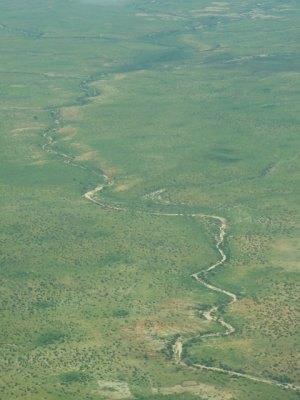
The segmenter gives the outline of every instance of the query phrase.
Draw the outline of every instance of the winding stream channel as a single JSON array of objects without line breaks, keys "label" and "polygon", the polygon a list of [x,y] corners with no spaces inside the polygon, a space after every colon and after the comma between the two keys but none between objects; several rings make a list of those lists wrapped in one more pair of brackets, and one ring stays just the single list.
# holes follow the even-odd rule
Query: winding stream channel
[{"label": "winding stream channel", "polygon": [[[212,291],[224,294],[228,299],[227,306],[234,304],[238,300],[235,294],[222,288],[212,285],[207,279],[210,272],[224,265],[227,257],[223,249],[227,226],[227,222],[225,218],[221,216],[197,213],[196,214],[178,213],[150,212],[139,210],[135,210],[136,213],[156,216],[169,217],[187,217],[207,219],[211,219],[219,224],[219,229],[218,233],[215,237],[215,247],[219,255],[218,261],[203,270],[196,272],[191,275],[191,279],[195,280],[200,284]],[[83,197],[88,201],[102,208],[119,211],[127,211],[129,208],[103,203],[95,196],[106,188],[114,185],[114,180],[103,173],[99,173],[91,169],[87,166],[74,160],[72,156],[59,151],[52,147],[56,144],[55,133],[60,127],[60,123],[56,123],[55,127],[45,130],[42,134],[46,142],[41,146],[43,150],[60,158],[66,163],[75,167],[83,169],[98,177],[103,183],[99,184],[94,188],[84,193]],[[185,342],[183,337],[179,336],[174,343],[172,347],[173,359],[176,364],[189,368],[208,371],[225,374],[237,378],[241,378],[278,387],[295,391],[299,391],[300,387],[289,383],[282,383],[272,379],[268,379],[219,367],[214,367],[202,364],[186,362],[182,357]],[[235,333],[235,328],[220,317],[216,315],[220,310],[218,306],[212,306],[209,310],[201,313],[204,318],[209,321],[214,321],[222,327],[223,332],[211,333],[201,335],[197,335],[197,338],[221,337],[231,335]],[[144,197],[149,198],[162,204],[171,204],[162,199],[161,195],[166,189],[160,189]]]}]

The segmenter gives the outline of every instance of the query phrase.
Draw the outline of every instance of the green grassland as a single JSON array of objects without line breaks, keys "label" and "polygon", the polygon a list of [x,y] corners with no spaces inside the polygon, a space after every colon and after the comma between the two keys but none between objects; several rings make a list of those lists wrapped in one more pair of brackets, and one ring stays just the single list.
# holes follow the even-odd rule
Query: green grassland
[{"label": "green grassland", "polygon": [[[300,9],[297,1],[268,0],[260,4],[253,0],[218,2],[203,0],[136,1],[82,0],[2,0],[0,7],[0,84],[1,294],[1,399],[49,400],[70,399],[108,400],[134,398],[141,400],[295,400],[299,394],[294,390],[176,364],[172,358],[172,346],[178,335],[185,339],[184,356],[187,364],[198,363],[299,386],[299,238],[300,139],[299,130],[300,56],[298,52]],[[224,250],[228,258],[223,266],[209,274],[208,282],[238,295],[238,301],[227,307],[228,298],[199,285],[190,275],[206,268],[220,258],[215,246],[219,225],[208,218],[190,217],[194,212],[226,217],[227,226]],[[201,317],[199,310],[206,310],[215,305],[221,306],[220,315],[237,329],[228,337],[201,338],[201,334],[222,332],[220,325]],[[100,202],[125,208],[121,211],[98,206],[84,198],[85,193],[103,183],[103,173],[115,182],[94,197]],[[159,200],[148,194],[164,188]],[[180,213],[184,216],[163,216],[158,213]],[[47,147],[47,137],[53,138],[54,144]]]}]

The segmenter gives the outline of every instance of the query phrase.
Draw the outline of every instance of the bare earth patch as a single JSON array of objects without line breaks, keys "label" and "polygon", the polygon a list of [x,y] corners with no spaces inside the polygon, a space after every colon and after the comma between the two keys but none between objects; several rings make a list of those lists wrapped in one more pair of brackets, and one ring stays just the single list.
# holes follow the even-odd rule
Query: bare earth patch
[{"label": "bare earth patch", "polygon": [[[199,319],[194,312],[193,315],[182,314],[181,316],[176,316],[166,313],[166,316],[162,315],[161,318],[153,317],[144,318],[137,321],[133,328],[134,334],[138,340],[143,340],[148,339],[151,341],[155,338],[159,337],[172,335],[180,333],[198,333],[202,331],[207,329],[207,321],[199,321]],[[188,323],[186,322],[188,317]]]},{"label": "bare earth patch", "polygon": [[10,85],[11,87],[16,88],[22,88],[26,87],[26,85],[20,84],[14,84]]},{"label": "bare earth patch", "polygon": [[76,121],[81,119],[81,107],[79,106],[73,106],[65,108],[62,111],[62,118],[68,120],[72,120]]},{"label": "bare earth patch", "polygon": [[45,72],[44,75],[45,76],[48,78],[77,78],[79,77],[69,74],[65,74],[53,72]]},{"label": "bare earth patch", "polygon": [[121,170],[117,168],[113,167],[106,167],[105,165],[105,161],[102,161],[101,165],[102,165],[103,170],[105,174],[105,175],[110,176],[110,177],[114,175],[122,173],[121,172]]},{"label": "bare earth patch", "polygon": [[123,192],[129,190],[130,186],[129,184],[124,184],[116,186],[114,190],[112,191],[117,192]]},{"label": "bare earth patch", "polygon": [[18,128],[11,130],[11,133],[14,135],[12,136],[16,136],[23,133],[23,132],[32,131],[41,130],[43,127],[40,125],[36,125],[34,126],[30,126],[19,128]]},{"label": "bare earth patch", "polygon": [[255,10],[253,10],[250,14],[251,19],[261,19],[265,20],[280,19],[281,17],[269,14],[265,14],[259,11]]},{"label": "bare earth patch", "polygon": [[93,98],[93,101],[97,101],[97,103],[105,103],[110,100],[111,100],[118,94],[118,90],[116,88],[106,81],[102,80],[93,83],[93,87],[94,87],[100,91],[100,95],[97,96]]},{"label": "bare earth patch", "polygon": [[170,387],[163,387],[158,389],[158,392],[165,395],[175,394],[190,393],[201,398],[201,400],[229,400],[233,399],[232,395],[218,389],[213,386],[200,383],[200,384],[195,381],[184,381],[181,385],[177,385]]},{"label": "bare earth patch", "polygon": [[140,183],[140,179],[134,179],[132,180],[128,179],[128,180],[118,185],[117,184],[113,190],[113,192],[120,193],[118,192],[123,192],[127,191],[131,189],[139,183]]},{"label": "bare earth patch", "polygon": [[227,2],[212,2],[212,5],[215,6],[225,7],[229,5],[229,3]]},{"label": "bare earth patch", "polygon": [[103,397],[110,400],[129,399],[132,398],[132,394],[127,383],[126,382],[118,381],[113,381],[99,380],[98,383],[99,389],[98,393]]},{"label": "bare earth patch", "polygon": [[206,17],[224,17],[235,18],[239,18],[240,16],[239,14],[234,12],[230,12],[229,6],[228,3],[222,2],[213,2],[211,6],[204,7],[199,9],[191,10],[191,14],[193,18]]},{"label": "bare earth patch", "polygon": [[154,18],[152,19],[158,18],[168,20],[176,21],[186,19],[182,16],[178,15],[167,14],[161,13],[153,13],[155,14],[149,13],[144,13],[140,12],[135,14],[136,17],[141,17]]},{"label": "bare earth patch", "polygon": [[74,127],[70,125],[68,125],[59,129],[57,132],[63,134],[64,136],[65,137],[61,140],[67,141],[70,140],[75,136],[79,133],[78,132],[77,128]]},{"label": "bare earth patch", "polygon": [[274,240],[270,247],[270,258],[274,266],[282,268],[286,271],[299,271],[300,248],[300,244],[299,238],[281,238]]},{"label": "bare earth patch", "polygon": [[122,73],[116,73],[113,78],[115,81],[119,81],[125,79],[127,75],[128,74]]},{"label": "bare earth patch", "polygon": [[97,156],[97,152],[95,151],[87,151],[80,155],[75,158],[76,161],[87,161],[93,159]]}]

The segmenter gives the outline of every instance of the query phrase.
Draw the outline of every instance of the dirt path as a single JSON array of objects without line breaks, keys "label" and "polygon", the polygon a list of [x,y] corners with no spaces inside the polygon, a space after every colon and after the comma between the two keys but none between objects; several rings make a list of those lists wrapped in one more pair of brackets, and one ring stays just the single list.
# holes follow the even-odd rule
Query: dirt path
[{"label": "dirt path", "polygon": [[[281,388],[299,391],[300,387],[290,384],[280,383],[276,381],[269,379],[265,379],[260,377],[256,377],[248,374],[235,372],[236,371],[227,370],[222,368],[214,367],[210,367],[205,365],[197,364],[193,364],[192,367],[194,368],[211,371],[216,372],[224,373],[230,376],[242,378],[245,378],[252,381],[268,384],[274,385]],[[183,365],[187,365],[185,364],[183,363]]]}]

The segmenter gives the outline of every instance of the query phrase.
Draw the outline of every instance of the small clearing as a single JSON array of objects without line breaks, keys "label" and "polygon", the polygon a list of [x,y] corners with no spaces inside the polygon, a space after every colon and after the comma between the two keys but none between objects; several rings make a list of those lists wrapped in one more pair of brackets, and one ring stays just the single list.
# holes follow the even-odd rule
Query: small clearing
[{"label": "small clearing", "polygon": [[128,385],[126,382],[118,381],[113,381],[99,380],[98,383],[99,388],[98,393],[98,394],[107,399],[110,400],[129,399],[133,397]]}]

